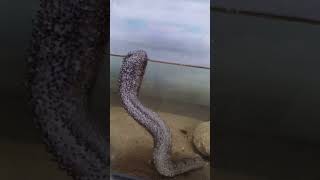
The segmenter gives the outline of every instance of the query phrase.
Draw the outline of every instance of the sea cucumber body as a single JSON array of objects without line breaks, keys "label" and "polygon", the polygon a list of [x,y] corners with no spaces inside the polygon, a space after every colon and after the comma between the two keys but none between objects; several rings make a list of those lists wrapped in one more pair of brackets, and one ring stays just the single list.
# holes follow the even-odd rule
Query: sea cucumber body
[{"label": "sea cucumber body", "polygon": [[107,172],[107,136],[104,136],[94,119],[89,119],[88,110],[88,105],[90,90],[94,85],[99,66],[104,59],[107,50],[108,30],[109,26],[107,21],[108,11],[107,7],[109,2],[106,0],[41,0],[40,9],[34,22],[29,58],[27,59],[28,79],[28,87],[30,91],[30,103],[34,117],[36,123],[40,129],[44,140],[47,145],[48,150],[53,154],[61,167],[77,180],[105,180],[109,178]]},{"label": "sea cucumber body", "polygon": [[171,177],[196,169],[200,168],[206,164],[200,157],[183,159],[176,161],[171,161],[171,136],[170,129],[166,125],[159,115],[154,112],[150,109],[142,105],[138,98],[140,88],[147,64],[147,55],[145,51],[141,50],[137,50],[129,53],[124,59],[120,72],[120,76],[119,81],[120,85],[119,89],[122,103],[128,114],[142,126],[152,135],[154,140],[154,144],[153,161],[156,168],[160,174]]}]

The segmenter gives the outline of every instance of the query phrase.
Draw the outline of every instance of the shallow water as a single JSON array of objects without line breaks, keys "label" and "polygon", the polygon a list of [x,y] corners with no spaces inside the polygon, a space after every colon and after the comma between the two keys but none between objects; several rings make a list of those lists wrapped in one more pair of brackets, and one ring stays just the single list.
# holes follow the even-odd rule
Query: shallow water
[{"label": "shallow water", "polygon": [[[196,151],[192,144],[192,133],[194,129],[199,123],[210,120],[209,81],[209,70],[150,62],[149,61],[140,92],[140,98],[143,104],[157,112],[166,123],[170,129],[172,134],[173,148],[173,157],[178,159],[184,157],[189,157],[196,156]],[[115,57],[111,57],[111,66],[110,73],[111,77],[110,108],[110,125],[111,161],[113,171],[119,172],[140,177],[147,179],[169,179],[160,176],[155,169],[151,162],[153,145],[153,140],[150,134],[141,126],[131,118],[121,106],[117,83],[121,62],[121,58]],[[195,179],[210,180],[210,167],[208,165],[203,168],[172,178],[179,180],[185,179],[188,180]]]},{"label": "shallow water", "polygon": [[[186,116],[191,116],[202,121],[206,121],[210,119],[210,69],[205,69],[197,68],[152,62],[148,62],[145,74],[140,91],[140,99],[148,105],[152,109],[156,108],[164,112],[169,112],[175,114],[180,114]],[[110,61],[110,106],[119,106],[118,85],[119,72],[123,58],[111,56]]]}]

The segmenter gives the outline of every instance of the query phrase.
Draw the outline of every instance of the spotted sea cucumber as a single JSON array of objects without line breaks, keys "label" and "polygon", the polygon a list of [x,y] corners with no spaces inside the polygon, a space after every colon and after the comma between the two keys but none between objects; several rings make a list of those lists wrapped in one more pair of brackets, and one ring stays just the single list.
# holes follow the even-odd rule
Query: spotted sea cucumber
[{"label": "spotted sea cucumber", "polygon": [[68,172],[75,180],[104,180],[109,179],[107,171],[108,164],[107,145],[107,136],[99,126],[97,120],[91,119],[88,114],[88,103],[91,90],[96,80],[99,66],[105,59],[107,53],[109,24],[107,20],[108,16],[109,1],[105,0],[40,0],[40,8],[34,22],[29,56],[27,60],[28,87],[30,91],[30,103],[34,117],[34,119],[41,131],[44,141],[47,145],[49,151],[54,155],[60,166]]},{"label": "spotted sea cucumber", "polygon": [[171,157],[171,136],[170,129],[166,125],[159,115],[154,112],[146,107],[139,101],[138,96],[148,60],[146,52],[142,50],[137,50],[132,52],[131,52],[125,57],[120,71],[119,86],[120,95],[123,106],[128,113],[136,121],[146,129],[153,137],[154,141],[153,162],[158,172],[162,175],[171,177],[196,169],[203,167],[205,165],[205,161],[201,157],[191,158],[182,159],[178,161],[173,161]]}]

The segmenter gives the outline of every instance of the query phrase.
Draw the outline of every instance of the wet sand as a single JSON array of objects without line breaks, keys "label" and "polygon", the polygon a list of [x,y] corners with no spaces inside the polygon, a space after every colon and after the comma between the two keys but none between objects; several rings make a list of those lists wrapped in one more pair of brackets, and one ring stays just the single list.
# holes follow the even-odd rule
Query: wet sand
[{"label": "wet sand", "polygon": [[[149,133],[129,116],[122,107],[114,106],[110,110],[110,135],[111,153],[112,155],[111,160],[112,170],[118,172],[141,177],[148,179],[164,179],[187,180],[192,180],[197,179],[206,180],[210,180],[210,167],[208,165],[201,169],[197,170],[172,178],[165,178],[159,175],[151,162],[152,158],[153,139]],[[164,112],[158,112],[160,116],[164,120],[171,130],[173,143],[173,157],[178,159],[184,157],[194,157],[196,154],[192,144],[192,132],[198,123],[203,122],[195,118]]]}]

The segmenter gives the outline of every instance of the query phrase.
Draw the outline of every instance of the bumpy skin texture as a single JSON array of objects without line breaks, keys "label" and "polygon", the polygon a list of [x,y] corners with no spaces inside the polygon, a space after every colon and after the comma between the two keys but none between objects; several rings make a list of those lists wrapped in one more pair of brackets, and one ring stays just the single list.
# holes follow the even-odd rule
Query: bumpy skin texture
[{"label": "bumpy skin texture", "polygon": [[141,50],[137,50],[129,53],[124,59],[120,72],[120,77],[119,81],[120,85],[120,94],[122,103],[127,112],[141,125],[152,135],[154,140],[154,144],[153,161],[158,172],[162,175],[172,177],[185,172],[203,167],[205,164],[201,157],[191,158],[182,159],[178,161],[172,161],[171,156],[171,135],[170,130],[159,116],[159,115],[147,108],[142,105],[138,98],[139,91],[141,84],[145,71],[147,64],[147,55],[145,51]]},{"label": "bumpy skin texture", "polygon": [[97,74],[99,66],[104,60],[107,50],[109,25],[107,21],[108,13],[109,1],[105,0],[41,0],[40,9],[37,15],[33,31],[29,57],[27,61],[28,77],[28,85],[30,92],[30,104],[32,108],[35,121],[41,130],[44,140],[47,145],[49,151],[53,153],[60,166],[68,172],[75,180],[104,180],[109,179],[107,168],[108,164],[107,153],[107,137],[98,125],[95,120],[89,118],[88,111],[88,105],[90,90],[94,84]]}]

